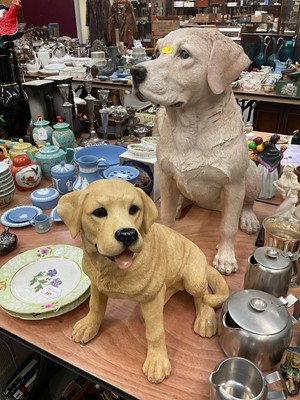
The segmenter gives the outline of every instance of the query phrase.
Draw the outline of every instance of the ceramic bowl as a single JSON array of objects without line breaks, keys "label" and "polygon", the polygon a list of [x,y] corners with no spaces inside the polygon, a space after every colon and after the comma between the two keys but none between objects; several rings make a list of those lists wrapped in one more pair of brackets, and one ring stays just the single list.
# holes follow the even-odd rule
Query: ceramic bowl
[{"label": "ceramic bowl", "polygon": [[0,191],[0,198],[3,197],[7,196],[9,193],[10,195],[10,193],[15,191],[15,184],[13,183],[12,185],[4,190]]},{"label": "ceramic bowl", "polygon": [[41,189],[38,189],[32,192],[30,196],[30,199],[33,205],[34,206],[38,207],[44,210],[47,209],[52,209],[56,207],[59,199],[59,193],[56,189],[52,188],[45,188]]},{"label": "ceramic bowl", "polygon": [[0,163],[0,176],[1,180],[6,177],[6,176],[10,174],[10,171],[9,166],[6,162],[2,161]]},{"label": "ceramic bowl", "polygon": [[127,147],[128,152],[132,154],[134,156],[140,158],[155,158],[156,156],[156,148],[152,146],[148,145],[145,145],[141,143],[139,144],[140,143],[136,144],[129,144]]},{"label": "ceramic bowl", "polygon": [[6,193],[10,189],[14,187],[15,187],[14,182],[13,180],[12,180],[7,183],[8,184],[2,185],[0,187],[0,195]]},{"label": "ceramic bowl", "polygon": [[157,143],[158,145],[159,137],[146,136],[141,139],[141,143],[145,145],[149,145],[153,147],[156,147]]},{"label": "ceramic bowl", "polygon": [[15,188],[12,192],[3,196],[0,196],[0,208],[4,207],[8,205],[12,199],[14,195],[15,190]]},{"label": "ceramic bowl", "polygon": [[110,167],[103,171],[103,177],[106,179],[121,179],[129,182],[133,184],[133,186],[136,182],[138,178],[139,174],[139,170],[136,168],[130,166],[124,165],[117,165],[119,166],[114,166]]},{"label": "ceramic bowl", "polygon": [[74,159],[76,163],[78,163],[78,159],[83,156],[89,155],[93,155],[98,157],[99,159],[102,158],[106,160],[109,166],[118,165],[119,165],[120,155],[124,153],[125,151],[124,147],[115,145],[99,145],[95,146],[89,146],[81,149],[76,152],[75,153]]},{"label": "ceramic bowl", "polygon": [[7,184],[12,182],[13,180],[13,178],[11,174],[12,173],[8,174],[8,176],[3,179],[4,178],[1,178],[0,187],[0,191],[1,189],[1,188],[7,185]]}]

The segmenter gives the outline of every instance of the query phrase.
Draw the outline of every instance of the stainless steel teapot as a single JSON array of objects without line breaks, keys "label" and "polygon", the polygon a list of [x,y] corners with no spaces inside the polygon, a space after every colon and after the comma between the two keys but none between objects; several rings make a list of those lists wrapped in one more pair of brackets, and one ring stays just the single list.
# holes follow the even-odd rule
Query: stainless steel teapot
[{"label": "stainless steel teapot", "polygon": [[[298,321],[300,312],[300,304],[297,298],[291,294],[285,299],[283,297],[277,298],[265,292],[259,290],[250,289],[237,292],[230,296],[223,305],[221,313],[221,318],[219,342],[225,354],[229,357],[237,356],[246,358],[254,363],[262,370],[267,370],[272,368],[279,363],[283,355],[285,348],[290,345],[293,332],[293,325]],[[293,316],[290,315],[287,308],[294,305],[294,311]]]},{"label": "stainless steel teapot", "polygon": [[287,253],[279,249],[272,247],[261,247],[256,250],[248,259],[247,269],[244,278],[244,289],[255,289],[264,291],[276,297],[286,296],[290,285],[293,273],[293,261],[299,257],[298,253],[293,254],[289,252]]}]

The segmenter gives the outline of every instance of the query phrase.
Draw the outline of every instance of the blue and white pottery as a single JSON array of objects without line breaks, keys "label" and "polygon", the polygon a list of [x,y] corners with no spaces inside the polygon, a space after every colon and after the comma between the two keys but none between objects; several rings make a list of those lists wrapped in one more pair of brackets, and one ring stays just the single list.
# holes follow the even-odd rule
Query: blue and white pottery
[{"label": "blue and white pottery", "polygon": [[38,189],[32,192],[30,196],[31,201],[33,205],[40,208],[44,210],[47,209],[51,209],[57,206],[57,205],[59,198],[59,193],[56,189],[52,188],[41,188],[43,189]]},{"label": "blue and white pottery", "polygon": [[92,155],[97,157],[99,159],[104,159],[108,162],[108,166],[119,165],[120,161],[120,157],[126,150],[124,147],[116,145],[99,145],[95,146],[89,146],[81,149],[75,152],[74,159],[76,163],[80,157],[88,155]]},{"label": "blue and white pottery", "polygon": [[139,175],[139,171],[137,168],[125,165],[121,165],[117,166],[114,166],[110,167],[103,171],[103,175],[105,179],[121,179],[129,182],[133,184],[134,185],[135,184],[137,180]]},{"label": "blue and white pottery", "polygon": [[51,171],[53,186],[60,194],[65,194],[70,192],[73,191],[73,184],[76,178],[76,169],[74,165],[72,164],[68,164],[61,160],[60,164],[56,165],[51,168]]},{"label": "blue and white pottery", "polygon": [[99,179],[103,179],[102,173],[104,168],[107,169],[108,165],[105,159],[98,159],[98,157],[94,155],[85,155],[77,158],[77,163],[79,168],[79,172],[77,177],[73,185],[73,190],[76,191],[85,189],[90,183]]}]

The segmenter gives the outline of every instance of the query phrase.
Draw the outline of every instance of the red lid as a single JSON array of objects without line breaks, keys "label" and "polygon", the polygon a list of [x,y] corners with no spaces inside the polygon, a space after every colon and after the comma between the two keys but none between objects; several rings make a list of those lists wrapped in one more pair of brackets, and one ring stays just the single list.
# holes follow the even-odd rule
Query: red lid
[{"label": "red lid", "polygon": [[13,165],[17,167],[24,166],[31,164],[32,162],[28,155],[26,154],[19,154],[21,155],[17,155],[12,159]]}]

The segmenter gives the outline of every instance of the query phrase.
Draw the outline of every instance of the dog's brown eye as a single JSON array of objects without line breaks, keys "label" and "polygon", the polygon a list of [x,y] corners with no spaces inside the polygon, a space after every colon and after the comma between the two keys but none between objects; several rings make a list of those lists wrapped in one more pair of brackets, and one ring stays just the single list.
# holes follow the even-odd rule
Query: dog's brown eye
[{"label": "dog's brown eye", "polygon": [[102,208],[99,208],[93,211],[93,215],[97,217],[102,218],[106,216],[107,216],[107,212],[105,208],[101,207]]},{"label": "dog's brown eye", "polygon": [[189,53],[187,51],[183,50],[180,52],[180,57],[186,59],[190,57]]},{"label": "dog's brown eye", "polygon": [[136,205],[131,205],[129,210],[129,214],[132,215],[136,214],[139,209],[140,208]]}]

